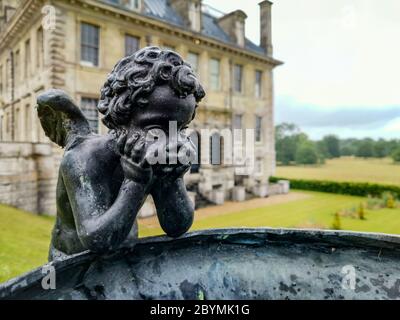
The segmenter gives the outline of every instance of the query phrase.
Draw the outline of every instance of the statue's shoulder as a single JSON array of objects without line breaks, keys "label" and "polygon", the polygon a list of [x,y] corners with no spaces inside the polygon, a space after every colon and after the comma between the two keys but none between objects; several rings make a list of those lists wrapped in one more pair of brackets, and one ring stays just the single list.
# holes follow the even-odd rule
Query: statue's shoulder
[{"label": "statue's shoulder", "polygon": [[[60,165],[60,167],[63,173],[74,174],[80,174],[84,171],[91,169],[90,171],[94,171],[95,167],[106,161],[112,157],[115,157],[115,149],[113,148],[114,140],[108,135],[97,135],[93,134],[82,138],[72,142],[72,146],[66,149]],[[99,172],[103,172],[103,170],[98,170]]]}]

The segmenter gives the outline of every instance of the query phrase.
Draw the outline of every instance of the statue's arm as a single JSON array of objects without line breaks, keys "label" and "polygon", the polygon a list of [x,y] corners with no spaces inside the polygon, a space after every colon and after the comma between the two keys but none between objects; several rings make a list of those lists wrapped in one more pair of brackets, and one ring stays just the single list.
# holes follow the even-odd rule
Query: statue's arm
[{"label": "statue's arm", "polygon": [[188,195],[183,178],[180,177],[171,181],[164,179],[156,180],[153,184],[151,192],[157,211],[158,218],[161,226],[168,236],[177,237],[189,230],[193,222],[194,214],[194,206]]},{"label": "statue's arm", "polygon": [[[151,190],[151,194],[154,200],[156,206],[158,218],[162,228],[170,237],[177,237],[189,230],[192,225],[194,217],[194,205],[190,199],[184,183],[183,175],[191,168],[190,163],[182,164],[174,165],[166,165],[156,169],[154,181]],[[191,154],[194,160],[197,156],[197,149],[189,137],[182,133],[179,138],[178,145],[171,150],[179,150],[183,147],[186,154]],[[178,159],[178,153],[174,156]]]},{"label": "statue's arm", "polygon": [[111,203],[112,200],[107,196],[108,188],[101,185],[80,168],[84,167],[81,162],[72,167],[70,166],[64,166],[61,171],[73,213],[79,238],[83,245],[88,249],[95,252],[102,252],[116,248],[126,239],[134,223],[136,216],[146,197],[148,192],[148,184],[143,180],[125,178],[120,188],[117,198]]}]

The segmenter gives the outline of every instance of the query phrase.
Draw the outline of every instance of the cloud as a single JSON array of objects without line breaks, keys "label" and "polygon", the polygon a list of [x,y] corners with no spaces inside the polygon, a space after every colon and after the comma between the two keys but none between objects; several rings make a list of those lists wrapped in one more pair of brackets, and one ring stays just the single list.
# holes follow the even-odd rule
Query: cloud
[{"label": "cloud", "polygon": [[[338,0],[332,1],[310,0],[279,0],[274,2],[272,9],[272,37],[275,57],[286,63],[274,70],[274,77],[276,120],[294,122],[305,128],[310,134],[317,136],[332,132],[342,136],[400,137],[399,125],[400,109],[400,43],[399,39],[400,21],[398,15],[400,11],[400,0],[377,1],[373,0]],[[241,8],[249,15],[246,24],[246,35],[256,43],[259,38],[259,17],[258,0],[205,0],[204,2],[226,12]]]},{"label": "cloud", "polygon": [[295,103],[289,99],[286,99],[281,97],[277,99],[275,109],[276,117],[276,121],[294,122],[304,126],[315,127],[328,127],[332,126],[339,127],[350,127],[358,126],[375,128],[379,127],[400,116],[400,104],[398,107],[390,106],[385,106],[361,108],[352,106],[348,107],[332,108],[320,108],[319,106],[305,105],[299,103]]},{"label": "cloud", "polygon": [[284,0],[274,3],[273,26],[274,55],[286,63],[275,71],[276,96],[286,95],[294,97],[297,101],[322,107],[337,107],[348,106],[361,108],[385,105],[397,105],[400,101],[399,85],[400,81],[400,42],[396,41],[400,27],[400,20],[395,18],[392,10],[400,12],[400,0],[387,0],[383,3],[369,0],[354,0],[350,2],[345,0],[326,1],[312,0],[289,1]]},{"label": "cloud", "polygon": [[388,123],[387,123],[383,129],[387,132],[393,132],[399,136],[400,139],[400,117],[399,117],[392,120]]},{"label": "cloud", "polygon": [[275,123],[288,122],[295,123],[314,138],[319,138],[325,134],[334,133],[342,137],[362,137],[369,136],[374,138],[385,137],[396,137],[400,138],[400,106],[382,106],[361,108],[352,106],[348,107],[332,108],[322,108],[318,106],[307,105],[297,102],[293,99],[288,97],[278,97],[275,106]]}]

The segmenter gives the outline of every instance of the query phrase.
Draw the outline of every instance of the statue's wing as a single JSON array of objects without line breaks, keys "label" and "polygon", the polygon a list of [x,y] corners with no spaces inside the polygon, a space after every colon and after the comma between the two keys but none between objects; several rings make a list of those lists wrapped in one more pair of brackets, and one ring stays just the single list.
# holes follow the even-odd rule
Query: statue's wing
[{"label": "statue's wing", "polygon": [[79,107],[75,105],[71,98],[62,90],[51,89],[38,96],[37,101],[37,109],[39,118],[46,135],[52,141],[62,147],[66,146],[68,135],[73,134],[83,136],[90,134],[91,130],[88,122]]}]

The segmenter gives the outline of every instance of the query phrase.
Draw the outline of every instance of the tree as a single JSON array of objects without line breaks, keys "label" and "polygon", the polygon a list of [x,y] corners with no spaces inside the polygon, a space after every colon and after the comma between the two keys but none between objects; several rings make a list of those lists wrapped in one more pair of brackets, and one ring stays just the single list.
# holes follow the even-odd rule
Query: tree
[{"label": "tree", "polygon": [[400,147],[399,147],[393,151],[391,155],[392,158],[395,163],[400,163]]},{"label": "tree", "polygon": [[364,139],[359,145],[356,152],[356,156],[358,157],[369,158],[374,156],[373,148],[373,144],[372,139]]},{"label": "tree", "polygon": [[323,140],[318,140],[320,141],[316,141],[316,146],[318,154],[319,154],[325,158],[330,158],[329,152],[328,151],[326,145]]},{"label": "tree", "polygon": [[303,142],[308,140],[307,135],[301,132],[299,128],[294,124],[287,123],[283,123],[276,126],[275,131],[275,138],[276,156],[277,162],[282,164],[287,165],[295,161],[296,152],[299,145]]},{"label": "tree", "polygon": [[298,148],[296,152],[295,161],[297,165],[305,165],[318,164],[319,162],[319,157],[316,148],[314,144],[310,142],[305,142],[307,143],[302,143]]},{"label": "tree", "polygon": [[340,141],[338,137],[334,135],[326,135],[322,140],[322,142],[325,147],[327,153],[327,157],[330,158],[335,158],[340,157]]},{"label": "tree", "polygon": [[388,151],[388,147],[387,142],[383,139],[379,139],[378,141],[374,142],[373,149],[374,156],[378,158],[383,158],[389,155]]},{"label": "tree", "polygon": [[351,156],[355,154],[354,149],[349,146],[345,146],[343,147],[342,147],[340,152],[341,154],[341,156]]},{"label": "tree", "polygon": [[356,139],[348,138],[349,139],[344,139],[340,141],[340,152],[341,156],[353,156],[356,154],[357,146],[357,141]]},{"label": "tree", "polygon": [[387,154],[390,155],[397,149],[400,148],[400,140],[392,139],[386,142],[387,146]]}]

